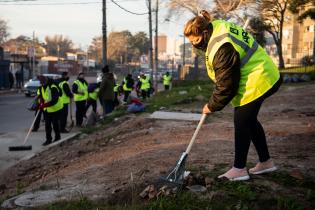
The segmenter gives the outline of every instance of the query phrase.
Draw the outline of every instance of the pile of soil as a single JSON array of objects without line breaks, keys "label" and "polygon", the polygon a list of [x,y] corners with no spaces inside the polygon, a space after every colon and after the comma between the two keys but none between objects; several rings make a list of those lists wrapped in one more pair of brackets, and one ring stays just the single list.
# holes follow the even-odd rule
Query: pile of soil
[{"label": "pile of soil", "polygon": [[[39,189],[63,189],[76,187],[76,192],[92,200],[102,199],[114,202],[120,196],[126,197],[125,192],[129,191],[131,185],[136,186],[139,192],[146,186],[155,181],[160,177],[166,175],[175,164],[186,147],[198,122],[170,121],[149,119],[144,115],[128,115],[116,120],[105,128],[92,134],[82,134],[77,138],[61,144],[39,154],[29,160],[21,162],[5,171],[0,177],[0,194],[2,198],[14,195],[18,192]],[[263,105],[259,117],[267,136],[270,152],[276,163],[281,169],[290,172],[295,172],[295,176],[302,178],[306,175],[315,178],[315,91],[315,84],[310,83],[305,85],[283,86],[280,91],[267,100]],[[234,150],[233,132],[234,133],[232,109],[227,107],[224,111],[210,115],[200,131],[187,162],[187,168],[193,170],[211,171],[219,164],[225,164],[227,170],[233,164]],[[257,155],[252,145],[248,157],[248,162],[254,165],[257,161]],[[191,107],[193,111],[197,107]],[[180,109],[179,105],[176,109]]]}]

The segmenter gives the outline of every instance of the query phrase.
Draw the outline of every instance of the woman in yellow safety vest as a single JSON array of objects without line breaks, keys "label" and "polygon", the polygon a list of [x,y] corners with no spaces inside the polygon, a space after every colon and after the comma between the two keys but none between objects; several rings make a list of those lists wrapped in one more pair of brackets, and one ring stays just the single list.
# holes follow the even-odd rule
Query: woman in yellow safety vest
[{"label": "woman in yellow safety vest", "polygon": [[214,89],[209,101],[203,108],[203,114],[208,114],[223,109],[230,101],[234,109],[235,149],[234,166],[227,172],[219,176],[219,178],[226,178],[232,181],[237,180],[246,180],[250,179],[246,166],[248,152],[251,140],[253,143],[259,156],[259,161],[254,168],[249,169],[249,174],[260,174],[274,171],[277,169],[270,157],[263,128],[257,119],[260,108],[265,99],[277,91],[281,84],[281,80],[279,72],[276,66],[265,51],[246,30],[235,24],[221,20],[215,20],[211,22],[209,13],[203,10],[200,15],[193,18],[188,21],[185,26],[184,33],[194,47],[205,53],[207,71],[209,76],[215,83]]}]

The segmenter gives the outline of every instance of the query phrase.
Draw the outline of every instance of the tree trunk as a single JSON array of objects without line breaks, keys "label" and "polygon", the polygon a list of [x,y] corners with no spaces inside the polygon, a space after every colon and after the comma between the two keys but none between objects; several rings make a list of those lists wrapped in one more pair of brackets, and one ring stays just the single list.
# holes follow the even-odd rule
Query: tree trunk
[{"label": "tree trunk", "polygon": [[284,69],[285,67],[283,56],[282,47],[282,45],[278,43],[277,45],[276,43],[279,58],[279,62],[278,67],[280,69]]}]

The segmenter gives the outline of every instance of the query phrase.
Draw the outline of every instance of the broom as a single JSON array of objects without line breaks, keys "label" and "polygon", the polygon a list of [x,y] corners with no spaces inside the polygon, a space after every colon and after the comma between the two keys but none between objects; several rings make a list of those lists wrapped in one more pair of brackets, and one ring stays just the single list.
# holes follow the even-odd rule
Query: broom
[{"label": "broom", "polygon": [[32,145],[25,145],[32,130],[36,120],[40,112],[40,110],[38,110],[36,115],[27,134],[23,142],[23,145],[17,146],[11,146],[9,147],[9,151],[17,151],[32,150]]}]

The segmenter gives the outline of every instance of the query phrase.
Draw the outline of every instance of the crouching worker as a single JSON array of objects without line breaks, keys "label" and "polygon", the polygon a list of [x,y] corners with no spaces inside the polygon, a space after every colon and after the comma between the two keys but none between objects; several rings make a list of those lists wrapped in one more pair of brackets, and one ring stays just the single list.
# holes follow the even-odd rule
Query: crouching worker
[{"label": "crouching worker", "polygon": [[92,105],[92,108],[95,114],[97,111],[97,101],[99,93],[100,87],[100,83],[91,83],[93,84],[89,84],[88,89],[88,97],[86,107],[86,113],[91,105]]},{"label": "crouching worker", "polygon": [[60,95],[58,87],[54,84],[52,80],[48,78],[43,76],[39,76],[38,78],[42,86],[41,87],[39,93],[39,97],[41,102],[39,108],[39,109],[44,111],[45,120],[45,124],[46,140],[43,144],[43,146],[45,146],[51,143],[52,143],[52,126],[53,128],[55,133],[55,137],[54,141],[56,141],[60,140],[60,130],[59,124],[60,114],[63,107],[63,103],[60,97],[59,98]]}]

